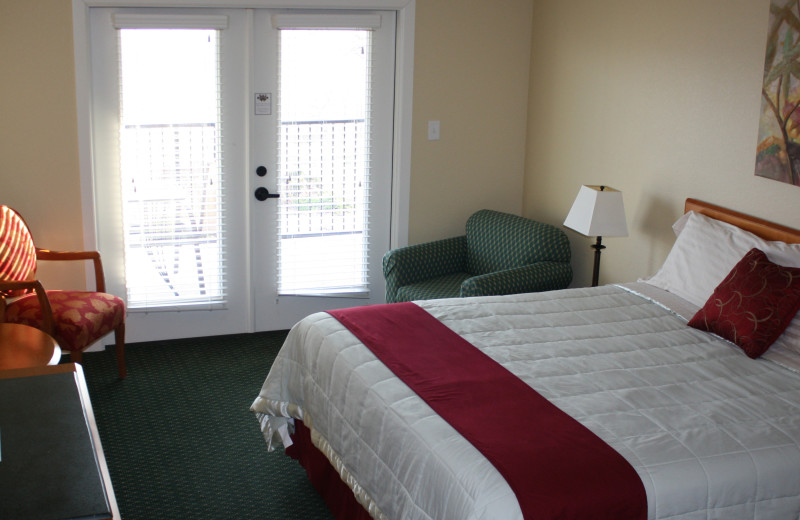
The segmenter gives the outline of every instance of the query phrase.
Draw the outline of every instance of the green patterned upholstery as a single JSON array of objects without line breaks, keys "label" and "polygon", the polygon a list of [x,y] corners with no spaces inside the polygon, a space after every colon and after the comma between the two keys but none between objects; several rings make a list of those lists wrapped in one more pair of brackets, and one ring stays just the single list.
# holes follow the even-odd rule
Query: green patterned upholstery
[{"label": "green patterned upholstery", "polygon": [[384,256],[383,267],[387,290],[387,303],[440,298],[521,293],[560,289],[568,286],[572,278],[569,241],[565,233],[556,227],[514,215],[490,210],[479,210],[467,220],[465,235],[391,250]]},{"label": "green patterned upholstery", "polygon": [[462,284],[472,276],[468,273],[462,272],[458,272],[399,287],[397,291],[396,301],[407,301],[442,298],[448,297],[453,295],[458,296],[461,290]]}]

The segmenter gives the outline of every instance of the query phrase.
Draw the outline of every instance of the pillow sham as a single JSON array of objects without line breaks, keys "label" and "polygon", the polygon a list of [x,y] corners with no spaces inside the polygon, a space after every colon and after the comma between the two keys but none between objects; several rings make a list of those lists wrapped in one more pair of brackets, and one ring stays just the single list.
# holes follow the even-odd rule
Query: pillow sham
[{"label": "pillow sham", "polygon": [[784,331],[800,309],[800,268],[785,267],[771,262],[763,251],[754,248],[747,253],[716,288],[706,303],[687,324],[692,327],[714,333],[736,344],[750,357],[754,359],[762,355]]},{"label": "pillow sham", "polygon": [[676,241],[661,268],[651,277],[642,281],[673,293],[698,306],[703,306],[717,286],[750,249],[757,248],[764,252],[770,260],[783,266],[800,267],[800,244],[791,244],[767,241],[742,229],[695,212],[689,212],[678,220],[673,227],[678,235]]}]

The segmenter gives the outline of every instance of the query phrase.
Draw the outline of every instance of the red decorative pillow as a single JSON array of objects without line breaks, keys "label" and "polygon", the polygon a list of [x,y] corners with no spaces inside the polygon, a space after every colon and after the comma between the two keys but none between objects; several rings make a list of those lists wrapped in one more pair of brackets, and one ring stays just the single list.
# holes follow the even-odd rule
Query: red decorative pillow
[{"label": "red decorative pillow", "polygon": [[783,267],[770,261],[760,249],[751,249],[734,267],[724,280],[718,285],[704,306],[689,322],[689,326],[714,333],[740,346],[748,356],[754,359],[762,355],[786,328],[800,309],[800,268]]}]

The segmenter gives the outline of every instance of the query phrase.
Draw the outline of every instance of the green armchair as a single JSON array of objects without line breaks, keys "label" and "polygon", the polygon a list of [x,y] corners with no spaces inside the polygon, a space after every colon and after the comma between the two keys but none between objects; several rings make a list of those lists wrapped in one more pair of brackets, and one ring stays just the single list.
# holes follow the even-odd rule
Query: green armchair
[{"label": "green armchair", "polygon": [[386,301],[390,303],[415,300],[534,292],[566,288],[572,280],[570,244],[566,235],[560,228],[514,215],[490,210],[479,210],[467,220],[465,235],[400,248],[387,252],[383,259],[383,270],[386,281]]}]

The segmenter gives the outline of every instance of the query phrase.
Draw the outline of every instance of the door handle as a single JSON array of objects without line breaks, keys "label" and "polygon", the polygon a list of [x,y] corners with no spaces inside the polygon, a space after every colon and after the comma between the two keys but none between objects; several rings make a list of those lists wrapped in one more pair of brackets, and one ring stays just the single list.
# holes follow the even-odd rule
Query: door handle
[{"label": "door handle", "polygon": [[279,198],[281,194],[273,193],[275,194],[270,194],[266,187],[260,187],[255,190],[255,198],[260,201],[263,201],[269,198]]}]

